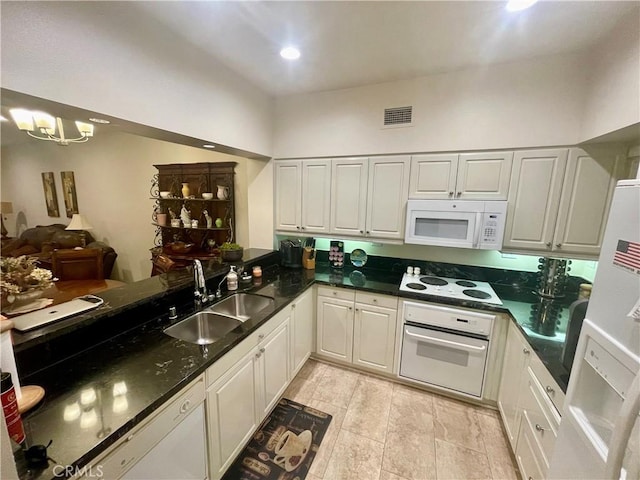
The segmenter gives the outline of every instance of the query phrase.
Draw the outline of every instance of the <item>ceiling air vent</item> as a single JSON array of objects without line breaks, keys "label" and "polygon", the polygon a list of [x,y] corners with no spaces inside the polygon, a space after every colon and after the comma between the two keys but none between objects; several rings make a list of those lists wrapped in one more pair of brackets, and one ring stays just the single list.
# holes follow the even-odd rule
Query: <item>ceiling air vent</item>
[{"label": "ceiling air vent", "polygon": [[404,107],[400,107],[386,108],[384,111],[384,127],[389,127],[412,126],[412,106],[406,106]]}]

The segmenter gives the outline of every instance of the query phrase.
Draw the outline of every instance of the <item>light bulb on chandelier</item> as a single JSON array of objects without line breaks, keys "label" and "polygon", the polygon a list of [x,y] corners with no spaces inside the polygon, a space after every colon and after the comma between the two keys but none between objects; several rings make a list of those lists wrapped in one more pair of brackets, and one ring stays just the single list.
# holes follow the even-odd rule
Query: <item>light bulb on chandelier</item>
[{"label": "light bulb on chandelier", "polygon": [[[68,145],[71,143],[82,143],[87,142],[94,133],[94,125],[89,123],[75,121],[76,127],[81,136],[76,138],[66,138],[61,117],[54,117],[44,112],[16,108],[9,111],[14,121],[20,130],[25,131],[31,137],[42,140],[53,141],[62,146]],[[58,134],[56,136],[56,129]]]}]

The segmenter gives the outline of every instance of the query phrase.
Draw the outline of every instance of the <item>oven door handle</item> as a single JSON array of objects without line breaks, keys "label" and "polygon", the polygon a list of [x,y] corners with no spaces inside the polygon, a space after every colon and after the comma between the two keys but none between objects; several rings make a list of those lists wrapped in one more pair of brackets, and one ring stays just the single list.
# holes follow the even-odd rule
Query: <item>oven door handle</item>
[{"label": "oven door handle", "polygon": [[409,330],[405,329],[405,334],[409,336],[421,339],[426,340],[432,343],[438,343],[455,346],[464,349],[474,351],[483,351],[486,349],[486,345],[478,346],[469,345],[457,342],[442,339],[426,336],[415,334],[410,332]]}]

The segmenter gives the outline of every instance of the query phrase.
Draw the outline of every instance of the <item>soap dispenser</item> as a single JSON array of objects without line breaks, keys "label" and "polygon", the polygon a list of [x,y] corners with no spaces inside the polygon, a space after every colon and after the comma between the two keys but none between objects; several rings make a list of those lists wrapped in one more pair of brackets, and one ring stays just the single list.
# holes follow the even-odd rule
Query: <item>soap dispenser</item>
[{"label": "soap dispenser", "polygon": [[227,289],[230,291],[234,291],[238,289],[238,275],[235,270],[236,266],[230,266],[230,270],[226,277],[227,285]]}]

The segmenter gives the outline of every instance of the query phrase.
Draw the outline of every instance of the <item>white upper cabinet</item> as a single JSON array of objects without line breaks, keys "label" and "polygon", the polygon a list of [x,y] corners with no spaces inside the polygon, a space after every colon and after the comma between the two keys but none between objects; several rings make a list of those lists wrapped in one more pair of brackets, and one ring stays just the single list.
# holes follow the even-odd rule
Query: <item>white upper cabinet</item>
[{"label": "white upper cabinet", "polygon": [[625,164],[620,150],[603,147],[590,147],[591,155],[580,148],[539,150],[516,152],[511,182],[504,245],[504,250],[519,250],[538,251],[594,257],[599,254],[613,191]]},{"label": "white upper cabinet", "polygon": [[331,212],[331,233],[338,235],[361,236],[383,239],[402,239],[404,234],[404,226],[410,166],[409,156],[389,156],[371,159],[363,158],[333,160]]},{"label": "white upper cabinet", "polygon": [[276,230],[316,233],[328,233],[330,224],[331,188],[331,160],[295,160],[275,161],[275,203]]},{"label": "white upper cabinet", "polygon": [[507,248],[537,250],[551,250],[558,208],[568,153],[568,149],[548,149],[516,152],[509,196],[507,217],[503,247]]},{"label": "white upper cabinet", "polygon": [[410,167],[409,156],[395,156],[391,157],[380,157],[369,160],[367,209],[365,235],[378,238],[400,239],[404,238],[404,230]]},{"label": "white upper cabinet", "polygon": [[368,158],[353,158],[333,160],[331,186],[332,193],[331,198],[331,233],[349,235],[356,235],[360,236],[364,234],[366,221],[367,202]]},{"label": "white upper cabinet", "polygon": [[480,153],[416,155],[411,157],[411,177],[409,191],[409,198],[416,199],[445,199],[506,200],[508,196],[510,178],[513,160],[513,152],[484,152]]},{"label": "white upper cabinet", "polygon": [[597,155],[597,160],[581,149],[575,148],[570,151],[561,196],[553,243],[553,250],[597,256],[601,246],[613,192],[618,178],[620,178],[624,158],[615,151],[611,151]]}]

